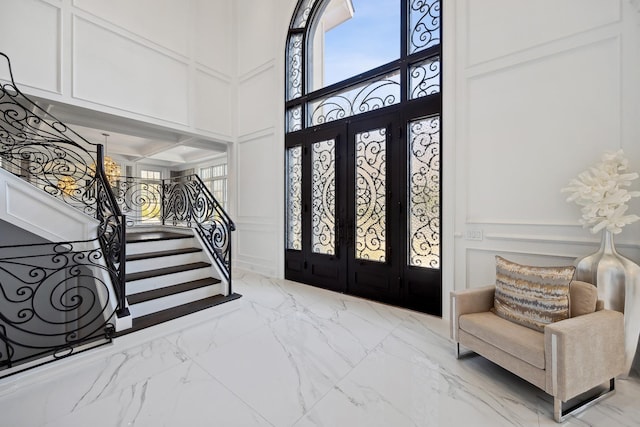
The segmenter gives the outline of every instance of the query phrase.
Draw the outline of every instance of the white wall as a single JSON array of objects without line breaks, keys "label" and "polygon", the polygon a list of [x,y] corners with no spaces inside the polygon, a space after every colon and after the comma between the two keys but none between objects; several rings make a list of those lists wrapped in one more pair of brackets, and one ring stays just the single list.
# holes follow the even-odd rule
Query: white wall
[{"label": "white wall", "polygon": [[[3,22],[0,28],[0,50],[11,57],[15,77],[23,91],[29,94],[94,110],[225,141],[233,139],[234,56],[231,37],[232,13],[231,1],[221,0],[0,0]],[[0,78],[6,78],[4,67],[0,67]]]},{"label": "white wall", "polygon": [[[448,288],[465,288],[491,283],[494,279],[494,255],[499,254],[519,262],[543,264],[569,264],[577,257],[594,251],[599,238],[577,224],[580,213],[576,205],[567,203],[560,189],[572,178],[598,160],[605,150],[625,149],[632,170],[640,171],[640,129],[638,100],[640,96],[640,15],[636,1],[578,0],[523,2],[505,0],[465,1],[456,2],[454,77],[455,93],[451,101],[455,128],[455,178],[444,183],[445,192],[455,187],[455,265],[452,283],[445,283]],[[640,224],[633,224],[616,237],[618,249],[636,262],[640,261]],[[467,240],[469,231],[482,231],[483,241]],[[640,213],[640,205],[637,200],[631,205],[635,213]],[[452,140],[445,136],[445,145]]]},{"label": "white wall", "polygon": [[236,25],[238,91],[237,102],[237,141],[230,155],[230,195],[236,195],[232,210],[236,224],[234,264],[239,267],[251,269],[271,275],[283,276],[284,193],[283,162],[284,120],[284,49],[288,27],[295,4],[294,0],[242,0],[234,2]]},{"label": "white wall", "polygon": [[[444,73],[443,168],[444,316],[448,316],[448,295],[450,290],[483,285],[494,281],[496,253],[517,261],[541,264],[565,264],[596,249],[598,238],[578,225],[579,208],[565,201],[566,195],[559,192],[569,180],[598,160],[603,151],[624,148],[633,170],[640,171],[640,75],[640,3],[636,0],[542,0],[530,2],[506,0],[444,1]],[[237,215],[239,226],[236,261],[241,265],[282,276],[283,231],[283,71],[286,31],[296,1],[292,0],[241,0],[236,6],[239,90],[238,95],[238,142],[232,157],[237,175]],[[616,238],[620,252],[640,262],[640,224],[633,224]],[[483,240],[467,240],[467,232],[480,232]],[[637,200],[631,205],[635,213],[640,213],[640,204]]]}]

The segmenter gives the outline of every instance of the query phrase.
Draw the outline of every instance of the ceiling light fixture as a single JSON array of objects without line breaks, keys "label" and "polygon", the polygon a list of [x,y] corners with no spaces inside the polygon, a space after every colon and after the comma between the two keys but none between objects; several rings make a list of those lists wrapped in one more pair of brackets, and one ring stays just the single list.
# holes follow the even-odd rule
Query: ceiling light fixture
[{"label": "ceiling light fixture", "polygon": [[[121,169],[118,163],[115,162],[112,158],[107,155],[107,139],[110,135],[107,133],[101,133],[105,137],[104,148],[104,156],[103,163],[105,174],[110,185],[114,186],[119,179],[121,175]],[[94,162],[90,167],[95,177],[96,166]]]}]

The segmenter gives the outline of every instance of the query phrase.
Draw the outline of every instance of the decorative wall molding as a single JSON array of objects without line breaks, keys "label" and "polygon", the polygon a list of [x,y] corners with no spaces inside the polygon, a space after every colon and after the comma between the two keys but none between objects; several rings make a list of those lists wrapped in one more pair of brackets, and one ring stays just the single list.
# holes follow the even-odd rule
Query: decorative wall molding
[{"label": "decorative wall molding", "polygon": [[[3,0],[2,11],[13,18],[0,28],[3,50],[10,55],[14,64],[22,64],[33,76],[20,71],[20,87],[27,94],[93,111],[136,120],[178,131],[226,141],[233,140],[236,105],[224,106],[230,118],[225,118],[222,128],[212,129],[212,121],[196,123],[197,95],[201,91],[193,81],[200,72],[213,76],[230,86],[230,93],[236,90],[236,78],[234,74],[235,52],[228,40],[222,40],[220,35],[232,37],[233,23],[231,14],[232,6],[225,1],[205,2],[198,0],[174,1],[158,9],[156,0],[140,0],[129,6],[126,1],[104,2],[97,0]],[[82,22],[83,30],[90,26],[96,30],[88,33],[90,38],[100,29],[114,36],[93,40],[78,32],[78,22]],[[131,58],[134,63],[140,62],[129,76],[126,64],[115,64],[116,58]],[[90,77],[105,68],[118,70],[99,79]],[[78,45],[91,45],[91,54],[78,56]],[[164,102],[163,92],[171,97],[178,86],[182,90],[169,102]],[[55,32],[50,18],[53,7],[57,12]],[[153,19],[148,19],[149,5],[154,6]],[[141,73],[147,79],[137,85],[130,78],[141,80]],[[115,90],[99,88],[111,82]],[[120,87],[131,85],[131,90],[117,92]],[[176,64],[180,64],[184,71],[175,72]],[[11,50],[24,53],[22,58]],[[78,78],[85,78],[85,84],[79,83]],[[206,9],[207,17],[198,12]],[[217,97],[208,102],[216,105]],[[151,57],[149,66],[143,61]],[[158,62],[169,66],[154,66]],[[94,92],[102,95],[94,98]],[[10,36],[3,34],[4,29]]]},{"label": "decorative wall molding", "polygon": [[499,247],[480,247],[476,248],[466,248],[465,253],[467,259],[473,252],[484,253],[488,253],[502,256],[508,254],[518,255],[528,257],[538,257],[549,258],[551,262],[555,259],[559,259],[574,260],[574,256],[552,251],[542,251],[534,249],[528,250],[530,249],[525,250],[507,249]]},{"label": "decorative wall molding", "polygon": [[[599,237],[591,238],[577,238],[573,236],[551,235],[514,234],[506,233],[485,233],[484,238],[488,240],[505,241],[512,242],[517,241],[521,242],[542,243],[563,244],[585,246],[599,246],[600,242]],[[616,242],[616,247],[623,248],[640,249],[640,243]]]},{"label": "decorative wall molding", "polygon": [[238,218],[251,217],[274,218],[278,212],[278,207],[272,194],[276,188],[281,187],[281,182],[282,171],[276,159],[270,160],[272,154],[277,150],[272,137],[268,136],[260,139],[256,138],[238,145],[236,151],[238,162],[236,166],[237,180],[237,209],[236,214]]},{"label": "decorative wall molding", "polygon": [[232,84],[233,80],[232,76],[214,69],[200,62],[195,61],[196,67],[196,72],[199,72],[226,83],[228,84]]},{"label": "decorative wall molding", "polygon": [[[119,110],[189,127],[188,106],[188,63],[159,51],[117,32],[110,28],[78,16],[73,16],[73,56],[72,69],[73,83],[71,97],[97,104],[115,108]],[[128,57],[112,58],[123,62],[114,64],[112,70],[105,70],[107,73],[125,69],[132,66],[131,61],[139,61],[134,65],[136,72],[127,79],[122,79],[107,89],[104,84],[100,84],[100,74],[103,70],[99,66],[100,62],[95,62],[92,56],[91,47],[98,37],[107,38],[115,51]],[[158,80],[158,87],[148,84],[137,84],[131,76],[148,81],[151,75]],[[165,99],[172,102],[158,102],[158,93],[163,93]],[[148,73],[141,74],[139,67],[148,67]],[[176,81],[184,85],[182,91]],[[113,93],[116,90],[123,93]]]},{"label": "decorative wall molding", "polygon": [[520,219],[502,220],[494,218],[480,218],[476,217],[467,219],[464,223],[468,226],[484,226],[491,225],[504,226],[543,227],[568,227],[578,229],[584,228],[576,221],[574,222],[552,221],[541,221],[535,222],[528,219]]},{"label": "decorative wall molding", "polygon": [[245,83],[245,82],[254,78],[265,72],[275,68],[275,59],[272,59],[254,68],[247,71],[241,75],[239,75],[238,80],[240,84]]},{"label": "decorative wall molding", "polygon": [[234,259],[234,268],[236,268],[261,274],[268,277],[279,277],[278,269],[272,264],[265,264],[258,260],[245,259],[240,260]]},{"label": "decorative wall molding", "polygon": [[[3,23],[0,29],[1,50],[11,59],[14,76],[21,90],[26,93],[37,92],[45,96],[61,96],[63,91],[63,80],[62,76],[63,62],[62,47],[63,33],[63,14],[59,4],[39,0],[27,2],[20,0],[6,0],[2,3]],[[3,81],[9,81],[8,73],[1,76]],[[5,71],[4,58],[0,67],[0,71]],[[39,32],[47,32],[47,38],[42,38]],[[20,19],[21,14],[29,15],[29,19]],[[39,66],[34,67],[32,62],[36,58]]]},{"label": "decorative wall molding", "polygon": [[234,266],[242,268],[248,268],[254,271],[262,272],[263,274],[272,275],[276,274],[279,255],[275,250],[275,238],[276,230],[271,226],[257,226],[242,222],[237,222],[236,241],[235,245],[236,249],[234,257]]},{"label": "decorative wall molding", "polygon": [[279,220],[273,217],[257,216],[238,216],[236,219],[236,224],[241,224],[244,229],[251,230],[265,231],[269,230],[272,231],[274,226],[276,226],[280,224]]},{"label": "decorative wall molding", "polygon": [[[530,51],[545,50],[553,49],[555,44],[563,44],[575,38],[579,38],[599,30],[620,22],[622,18],[622,10],[620,1],[601,1],[599,5],[591,4],[586,6],[584,0],[568,0],[559,5],[550,1],[545,2],[550,6],[554,5],[553,12],[546,8],[530,3],[517,5],[507,1],[503,12],[509,13],[509,8],[520,7],[525,26],[530,24],[533,28],[522,28],[523,21],[518,20],[518,16],[510,16],[507,21],[501,21],[500,15],[478,3],[468,0],[463,3],[462,12],[465,16],[466,45],[472,48],[465,50],[466,66],[476,66],[487,62],[524,54]],[[500,51],[500,43],[491,43],[491,32],[495,30],[495,42],[502,38],[502,44],[520,42],[520,46]],[[505,31],[514,30],[517,25],[523,37],[511,39],[505,39],[499,35]],[[478,39],[473,32],[474,19],[481,22],[490,30],[477,32],[485,38]],[[488,47],[494,50],[493,54],[487,55],[482,59],[472,57],[472,50],[476,52]],[[584,10],[580,20],[574,20],[570,19],[562,20],[562,16],[571,17],[580,9]],[[533,31],[537,23],[544,23],[544,27],[540,26],[537,31]],[[536,12],[544,14],[544,20],[542,16],[535,16]],[[478,17],[474,16],[473,11],[480,13]],[[603,3],[608,8],[603,8]]]},{"label": "decorative wall molding", "polygon": [[505,71],[532,62],[547,59],[554,56],[572,52],[578,49],[583,49],[606,41],[615,40],[619,43],[621,38],[620,29],[617,25],[612,27],[604,27],[550,44],[535,47],[517,52],[511,55],[487,61],[480,64],[471,65],[465,69],[465,76],[470,80],[492,73]]},{"label": "decorative wall molding", "polygon": [[[260,69],[258,73],[252,74],[238,84],[237,97],[237,131],[238,135],[244,135],[256,132],[269,127],[274,127],[274,122],[276,117],[281,117],[280,112],[283,108],[280,100],[283,98],[283,92],[279,91],[275,82],[282,80],[282,77],[277,75],[275,67],[268,66]],[[277,127],[284,128],[284,123],[279,123]]]},{"label": "decorative wall molding", "polygon": [[242,135],[238,135],[238,144],[241,144],[254,141],[255,140],[273,136],[275,133],[275,128],[271,126],[261,129]]},{"label": "decorative wall molding", "polygon": [[192,85],[198,88],[193,91],[192,98],[191,116],[194,127],[205,132],[213,132],[222,136],[224,140],[229,141],[233,139],[233,107],[234,103],[233,98],[233,86],[231,82],[220,78],[216,75],[197,69],[193,72],[194,78]]},{"label": "decorative wall molding", "polygon": [[[498,218],[498,222],[509,221],[513,218],[530,222],[540,217],[545,221],[560,222],[571,213],[560,190],[574,175],[590,164],[590,159],[604,150],[618,147],[623,130],[620,118],[622,93],[621,86],[621,36],[615,35],[573,49],[551,54],[532,61],[516,64],[495,72],[466,78],[468,113],[466,120],[467,139],[466,192],[467,216],[475,221],[486,216]],[[595,81],[602,83],[598,93],[583,89]],[[493,161],[501,166],[492,171],[485,167]],[[543,164],[546,170],[543,174],[538,166]],[[598,117],[598,120],[585,120],[585,117]],[[551,103],[549,97],[554,97],[555,101]]]},{"label": "decorative wall molding", "polygon": [[[166,54],[174,56],[183,60],[188,61],[189,57],[189,36],[184,36],[184,40],[180,43],[172,45],[169,43],[162,43],[151,38],[151,34],[144,34],[140,29],[140,25],[131,23],[127,25],[123,23],[119,23],[99,15],[99,11],[87,6],[86,2],[82,0],[72,0],[73,8],[71,12],[74,16],[78,16],[102,26],[106,27],[110,27],[113,31],[156,50],[162,51]],[[172,38],[176,39],[176,35],[182,35],[191,29],[188,22],[183,22],[184,28],[180,28],[175,15],[170,15],[171,20],[173,25],[178,27],[171,31]],[[128,6],[130,8],[143,7],[143,3],[139,1]],[[186,7],[190,9],[193,3],[189,0],[186,3]],[[163,18],[162,14],[154,15],[154,19]],[[184,9],[185,5],[181,4],[176,10]],[[92,2],[95,4],[109,4],[101,2]],[[108,10],[113,10],[113,6],[108,6]],[[178,44],[183,44],[182,48],[178,48]],[[163,6],[166,8],[168,4]],[[162,31],[166,32],[166,28]]]}]

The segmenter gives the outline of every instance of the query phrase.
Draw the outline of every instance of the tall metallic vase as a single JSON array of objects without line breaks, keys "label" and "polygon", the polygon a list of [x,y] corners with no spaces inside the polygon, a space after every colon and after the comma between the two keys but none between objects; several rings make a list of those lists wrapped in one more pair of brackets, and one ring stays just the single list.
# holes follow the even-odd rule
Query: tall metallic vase
[{"label": "tall metallic vase", "polygon": [[640,375],[640,359],[634,364],[640,332],[640,266],[628,259],[617,253],[614,245],[612,233],[604,229],[600,249],[595,253],[576,260],[576,280],[585,281],[597,285],[599,299],[604,300],[605,308],[624,312],[625,334],[625,347],[626,369],[627,374]]}]

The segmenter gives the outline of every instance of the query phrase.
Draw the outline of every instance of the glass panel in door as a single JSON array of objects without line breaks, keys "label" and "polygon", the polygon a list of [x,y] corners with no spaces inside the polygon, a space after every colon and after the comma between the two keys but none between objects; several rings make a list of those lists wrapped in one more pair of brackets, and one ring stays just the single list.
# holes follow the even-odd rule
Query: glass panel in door
[{"label": "glass panel in door", "polygon": [[302,249],[302,146],[295,146],[287,150],[287,156],[286,160],[287,164],[287,185],[286,189],[287,213],[286,241],[287,249],[298,250]]},{"label": "glass panel in door", "polygon": [[311,197],[312,215],[312,253],[334,255],[336,246],[335,219],[335,140],[332,139],[313,143],[311,151],[312,155],[311,161],[312,183]]},{"label": "glass panel in door", "polygon": [[423,267],[440,269],[440,116],[432,116],[411,121],[408,125],[409,160],[408,191],[408,260],[410,266]]},{"label": "glass panel in door", "polygon": [[386,262],[386,128],[379,128],[355,134],[355,221],[356,225],[355,232],[355,255],[356,259],[382,262]]}]

